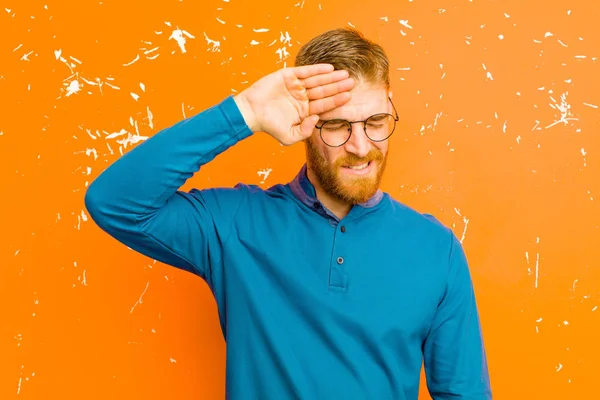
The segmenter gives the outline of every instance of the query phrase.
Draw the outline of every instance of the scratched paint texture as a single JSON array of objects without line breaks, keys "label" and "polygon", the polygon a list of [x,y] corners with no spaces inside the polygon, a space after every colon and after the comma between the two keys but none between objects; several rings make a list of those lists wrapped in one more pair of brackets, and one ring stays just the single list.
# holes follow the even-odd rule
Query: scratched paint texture
[{"label": "scratched paint texture", "polygon": [[[596,397],[600,318],[600,148],[599,3],[581,0],[567,2],[527,1],[386,1],[282,0],[263,5],[243,0],[163,1],[29,1],[5,0],[0,11],[0,172],[2,187],[0,266],[1,321],[0,326],[0,399],[82,398],[209,399],[224,397],[224,346],[211,293],[201,279],[150,260],[113,241],[90,221],[82,201],[88,183],[118,157],[159,130],[203,110],[279,67],[291,64],[300,45],[323,30],[352,24],[384,45],[392,61],[391,78],[400,120],[383,189],[418,210],[432,213],[455,230],[467,251],[477,292],[496,399],[579,399]],[[282,147],[265,135],[256,135],[231,149],[204,168],[185,188],[247,183],[267,186],[292,179],[303,161],[303,146]]]}]

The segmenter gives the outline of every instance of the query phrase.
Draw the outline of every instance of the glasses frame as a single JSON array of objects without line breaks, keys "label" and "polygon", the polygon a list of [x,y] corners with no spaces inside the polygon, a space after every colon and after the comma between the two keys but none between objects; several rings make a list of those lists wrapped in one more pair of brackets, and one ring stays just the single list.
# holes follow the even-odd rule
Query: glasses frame
[{"label": "glasses frame", "polygon": [[[354,121],[349,121],[341,119],[335,119],[323,121],[322,126],[315,126],[315,128],[319,129],[319,134],[321,139],[327,146],[335,148],[340,147],[346,144],[350,139],[353,133],[353,124],[358,123],[363,123],[363,129],[368,139],[374,142],[382,142],[389,139],[395,131],[396,124],[399,120],[399,115],[390,97],[388,98],[394,110],[395,116],[391,114],[387,113],[378,113],[371,116],[364,120]],[[350,132],[347,139],[342,143],[338,145],[334,146],[327,143],[324,139],[322,133],[322,127],[326,124],[332,121],[341,121],[348,122],[350,126]],[[370,138],[367,132],[366,125],[367,121],[371,118],[380,115],[388,115],[392,117],[394,121],[394,126],[392,130],[388,136],[384,139],[376,140]]]}]

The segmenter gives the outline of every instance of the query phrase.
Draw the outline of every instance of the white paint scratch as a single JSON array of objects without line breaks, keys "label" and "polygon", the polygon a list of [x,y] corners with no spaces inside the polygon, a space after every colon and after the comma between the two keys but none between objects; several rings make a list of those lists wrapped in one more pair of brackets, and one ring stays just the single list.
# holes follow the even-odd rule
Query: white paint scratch
[{"label": "white paint scratch", "polygon": [[[536,258],[535,277],[535,286],[536,290],[538,288],[539,274],[539,265],[540,255],[538,251],[536,254]],[[537,236],[537,244],[539,244],[540,240],[539,236],[538,238]]]},{"label": "white paint scratch", "polygon": [[464,227],[461,239],[460,238],[460,243],[463,243],[466,236],[466,235],[468,224],[470,220],[465,217],[463,217]]},{"label": "white paint scratch", "polygon": [[486,71],[486,80],[491,80],[493,81],[494,79],[490,71],[487,71],[487,69],[486,65],[482,63],[482,68],[483,66],[484,71]]},{"label": "white paint scratch", "polygon": [[412,29],[414,28],[408,24],[408,20],[399,20],[399,23],[407,28]]},{"label": "white paint scratch", "polygon": [[137,306],[138,304],[142,304],[143,300],[143,297],[147,290],[149,285],[149,281],[148,281],[145,287],[138,300],[133,306],[130,311],[130,315],[132,313]]},{"label": "white paint scratch", "polygon": [[29,52],[25,54],[21,57],[21,60],[26,61],[30,61],[29,58],[29,56],[34,52],[32,51]]},{"label": "white paint scratch", "polygon": [[139,60],[139,53],[133,60],[128,63],[123,64],[123,66],[129,66],[133,64],[134,63]]},{"label": "white paint scratch", "polygon": [[574,118],[570,117],[572,115],[571,110],[571,105],[567,103],[567,98],[568,92],[563,93],[560,98],[560,103],[558,103],[551,95],[550,98],[553,103],[549,104],[551,108],[558,110],[560,113],[560,118],[551,124],[544,128],[547,129],[552,127],[562,122],[566,125],[568,124],[568,121],[578,121],[578,118]]},{"label": "white paint scratch", "polygon": [[86,156],[93,154],[94,156],[95,161],[98,157],[97,150],[94,148],[86,148],[85,152]]},{"label": "white paint scratch", "polygon": [[[105,139],[109,139],[122,138],[115,141],[126,149],[130,145],[132,145],[148,139],[148,136],[141,136],[138,131],[134,134],[123,128],[120,131],[111,133],[106,136]],[[137,121],[134,121],[131,125],[136,126]]]},{"label": "white paint scratch", "polygon": [[454,210],[457,214],[459,216],[463,218],[464,227],[463,230],[462,236],[460,240],[460,243],[463,243],[466,236],[466,235],[468,224],[470,220],[463,216],[458,208],[455,207]]},{"label": "white paint scratch", "polygon": [[150,106],[147,106],[147,110],[148,122],[150,128],[152,129],[154,128],[153,121],[153,115],[149,107]]},{"label": "white paint scratch", "polygon": [[263,184],[264,184],[269,175],[272,171],[272,169],[271,168],[268,168],[257,171],[259,172],[256,173],[262,178],[260,183]]},{"label": "white paint scratch", "polygon": [[[24,377],[23,374],[24,369],[24,365],[21,365],[21,370],[19,379],[17,387],[17,392],[18,396],[21,392],[21,391],[23,380],[28,381],[29,381],[30,377]],[[35,377],[35,372],[31,372],[31,377]]]},{"label": "white paint scratch", "polygon": [[210,51],[214,53],[220,52],[221,50],[221,42],[217,40],[213,40],[209,38],[206,34],[206,32],[204,32],[204,39],[206,39],[206,43],[209,45],[213,45],[212,46],[205,50],[207,51]]},{"label": "white paint scratch", "polygon": [[159,54],[157,54],[153,56],[148,56],[148,54],[155,52],[159,49],[159,46],[157,46],[150,49],[143,48],[139,49],[144,51],[144,56],[145,54],[148,59],[156,58]]}]

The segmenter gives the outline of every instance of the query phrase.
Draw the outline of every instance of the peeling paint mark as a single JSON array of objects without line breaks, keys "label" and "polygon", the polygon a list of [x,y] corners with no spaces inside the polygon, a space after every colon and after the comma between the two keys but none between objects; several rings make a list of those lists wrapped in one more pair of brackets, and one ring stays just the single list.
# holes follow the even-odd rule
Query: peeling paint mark
[{"label": "peeling paint mark", "polygon": [[187,51],[185,46],[186,42],[186,37],[192,39],[196,38],[195,37],[187,31],[179,29],[174,29],[169,38],[169,40],[174,39],[177,43],[182,53],[186,53],[186,51]]}]

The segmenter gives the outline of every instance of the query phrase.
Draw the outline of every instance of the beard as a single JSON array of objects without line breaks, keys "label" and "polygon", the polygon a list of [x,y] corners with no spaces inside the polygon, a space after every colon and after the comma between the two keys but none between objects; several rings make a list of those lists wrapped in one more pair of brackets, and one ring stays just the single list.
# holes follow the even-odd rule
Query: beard
[{"label": "beard", "polygon": [[[325,158],[312,143],[310,138],[305,141],[308,167],[312,170],[318,181],[321,188],[331,196],[339,200],[349,204],[357,204],[366,202],[376,193],[379,188],[384,171],[386,166],[388,153],[384,154],[380,151],[376,149],[371,150],[366,156],[362,158],[350,153],[340,157],[333,163],[328,162]],[[344,165],[353,165],[362,164],[366,162],[371,162],[376,171],[366,176],[347,176],[341,172]]]}]

